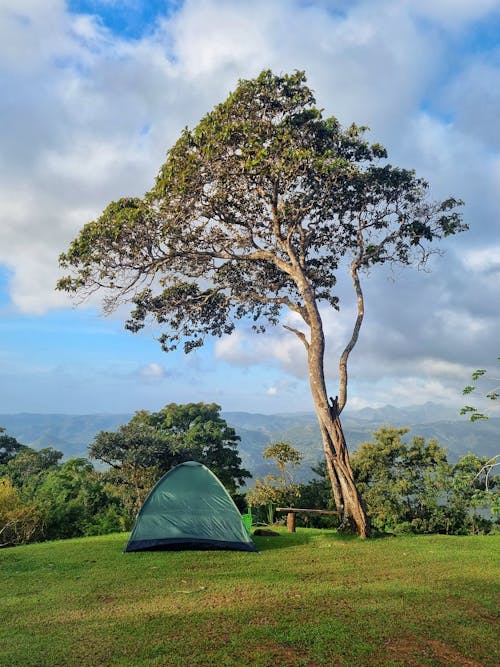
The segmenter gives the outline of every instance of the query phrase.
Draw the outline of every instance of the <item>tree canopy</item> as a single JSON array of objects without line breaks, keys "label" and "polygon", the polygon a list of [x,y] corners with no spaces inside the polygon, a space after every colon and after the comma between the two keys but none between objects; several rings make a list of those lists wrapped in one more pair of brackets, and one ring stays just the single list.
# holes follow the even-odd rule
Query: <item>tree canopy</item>
[{"label": "tree canopy", "polygon": [[127,198],[111,203],[100,218],[85,225],[66,253],[61,254],[61,267],[74,269],[75,273],[60,280],[57,287],[72,292],[107,288],[106,304],[109,308],[125,297],[137,305],[127,326],[134,331],[140,329],[150,314],[166,329],[161,341],[166,350],[183,340],[186,352],[202,344],[206,335],[229,334],[242,316],[276,324],[282,307],[288,307],[309,322],[306,290],[312,291],[316,302],[325,301],[338,308],[335,286],[338,266],[344,255],[356,255],[356,269],[395,260],[404,263],[426,260],[429,240],[455,233],[463,228],[454,198],[435,203],[426,199],[427,183],[408,170],[377,163],[388,156],[384,148],[364,139],[366,128],[353,125],[344,130],[334,117],[324,119],[302,72],[278,77],[265,70],[256,80],[241,81],[235,92],[203,118],[195,130],[186,130],[170,150],[153,189],[143,198]]},{"label": "tree canopy", "polygon": [[123,425],[115,432],[100,431],[89,448],[90,456],[111,466],[125,482],[148,491],[156,480],[171,468],[185,461],[195,460],[209,467],[230,491],[235,491],[251,474],[241,466],[241,460],[237,451],[239,437],[220,415],[220,406],[215,404],[195,403],[181,405],[173,403],[167,405],[158,412],[138,411],[127,424]]},{"label": "tree canopy", "polygon": [[492,476],[489,485],[485,466],[487,459],[470,453],[462,457],[454,464],[448,463],[446,451],[435,438],[427,441],[422,437],[414,436],[408,443],[403,439],[410,429],[384,426],[373,433],[374,439],[361,444],[351,459],[356,480],[365,500],[374,526],[380,530],[387,531],[425,533],[444,533],[489,532],[493,523],[488,517],[488,510],[498,517],[498,477]]},{"label": "tree canopy", "polygon": [[[230,334],[240,319],[250,320],[258,333],[279,322],[283,308],[297,314],[297,326],[285,326],[298,337],[306,349],[311,391],[320,426],[332,486],[340,513],[365,536],[368,529],[363,507],[354,484],[346,446],[338,418],[347,401],[347,364],[357,340],[365,311],[360,275],[363,271],[380,264],[395,262],[405,265],[425,262],[432,250],[432,242],[466,229],[457,210],[461,202],[453,197],[433,202],[428,195],[429,185],[412,171],[389,165],[385,148],[364,138],[367,128],[353,124],[344,129],[335,117],[324,117],[302,71],[278,76],[266,69],[256,79],[240,81],[234,92],[201,120],[193,130],[185,129],[169,152],[152,189],[142,198],[127,197],[111,203],[97,220],[87,223],[60,259],[62,269],[71,271],[57,282],[59,289],[84,296],[96,290],[105,290],[104,307],[110,310],[125,300],[134,306],[126,326],[136,332],[152,319],[163,329],[159,340],[167,352],[182,343],[186,353],[202,345],[207,336]],[[339,362],[338,398],[331,406],[324,376],[324,335],[320,306],[340,307],[336,276],[348,266],[358,310]]]},{"label": "tree canopy", "polygon": [[273,473],[267,475],[261,480],[257,478],[253,487],[247,494],[247,501],[249,506],[267,506],[266,512],[268,523],[273,523],[274,517],[274,506],[281,504],[286,505],[293,505],[299,495],[299,487],[294,480],[294,471],[303,458],[302,454],[287,441],[281,441],[267,445],[262,454],[265,459],[272,459],[279,473],[278,475]]},{"label": "tree canopy", "polygon": [[6,430],[4,427],[0,427],[0,465],[6,464],[10,459],[14,458],[22,446],[22,444],[17,441],[17,439],[13,437],[6,434]]}]

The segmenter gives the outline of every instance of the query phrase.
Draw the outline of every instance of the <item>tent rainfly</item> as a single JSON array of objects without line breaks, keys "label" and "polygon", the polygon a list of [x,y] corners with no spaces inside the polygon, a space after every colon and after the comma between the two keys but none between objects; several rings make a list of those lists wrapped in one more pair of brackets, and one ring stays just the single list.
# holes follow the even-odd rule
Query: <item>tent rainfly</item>
[{"label": "tent rainfly", "polygon": [[168,471],[155,485],[146,499],[139,513],[125,551],[200,549],[220,549],[250,551],[256,551],[255,545],[244,526],[241,515],[227,491],[219,480],[207,467],[197,462],[190,461],[181,464]]}]

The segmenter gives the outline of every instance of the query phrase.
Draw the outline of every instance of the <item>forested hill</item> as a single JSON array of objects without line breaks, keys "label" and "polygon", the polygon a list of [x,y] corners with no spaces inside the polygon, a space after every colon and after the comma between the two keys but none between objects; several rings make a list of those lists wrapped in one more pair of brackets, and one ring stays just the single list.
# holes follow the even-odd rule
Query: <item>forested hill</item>
[{"label": "forested hill", "polygon": [[[481,456],[492,456],[500,452],[500,418],[492,418],[472,424],[455,413],[431,402],[421,406],[398,408],[387,406],[383,408],[344,412],[343,417],[344,428],[349,446],[353,450],[361,443],[370,438],[373,431],[384,424],[411,427],[410,435],[420,435],[426,438],[435,437],[448,451],[449,460],[453,461],[469,451]],[[322,457],[320,437],[316,419],[313,413],[279,414],[269,415],[240,412],[227,412],[222,415],[241,437],[241,452],[244,465],[255,475],[261,476],[271,470],[262,458],[262,451],[271,441],[288,440],[305,455],[299,478],[305,481],[311,477],[310,466],[315,465]],[[131,414],[101,414],[77,415],[21,413],[0,415],[0,426],[22,443],[37,449],[50,446],[64,452],[65,457],[78,456],[87,456],[87,447],[100,430],[113,430],[130,419]]]}]

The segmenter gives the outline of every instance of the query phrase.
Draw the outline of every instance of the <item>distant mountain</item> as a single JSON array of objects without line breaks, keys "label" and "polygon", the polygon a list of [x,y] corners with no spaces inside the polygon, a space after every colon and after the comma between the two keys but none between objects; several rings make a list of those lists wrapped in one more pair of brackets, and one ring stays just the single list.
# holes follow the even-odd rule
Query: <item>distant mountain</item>
[{"label": "distant mountain", "polygon": [[[500,452],[500,419],[494,418],[472,424],[464,418],[458,416],[455,410],[430,402],[420,406],[369,408],[356,411],[345,411],[342,416],[343,428],[350,451],[355,451],[361,443],[371,439],[374,431],[385,425],[410,428],[409,437],[418,436],[437,439],[448,451],[448,459],[453,462],[470,451],[480,456],[492,457]],[[320,432],[315,415],[311,413],[265,415],[234,412],[226,412],[223,417],[241,436],[241,453],[244,464],[254,475],[260,477],[273,471],[271,464],[262,458],[262,451],[269,443],[284,440],[290,441],[304,455],[302,467],[297,476],[298,481],[305,481],[313,477],[310,468],[323,458]]]},{"label": "distant mountain", "polygon": [[[370,408],[343,413],[343,425],[347,441],[352,452],[359,444],[371,438],[373,432],[384,424],[410,428],[410,436],[418,435],[428,438],[436,438],[442,446],[447,448],[451,462],[470,451],[482,456],[491,457],[500,452],[500,419],[494,418],[473,424],[458,416],[455,411],[434,403],[427,403],[421,406]],[[315,415],[311,413],[277,414],[269,415],[241,412],[226,412],[222,415],[241,437],[240,450],[244,466],[256,476],[260,477],[273,471],[271,464],[261,456],[263,449],[272,442],[287,440],[303,453],[303,463],[297,475],[299,482],[312,478],[311,467],[323,458],[320,434]],[[97,433],[102,430],[112,431],[129,421],[131,414],[101,414],[77,415],[20,413],[0,415],[0,425],[21,442],[36,449],[51,446],[64,452],[65,457],[78,456],[87,456],[87,448]]]},{"label": "distant mountain", "polygon": [[363,420],[371,422],[398,424],[418,424],[429,423],[446,420],[458,420],[458,418],[456,410],[444,405],[431,402],[419,405],[400,407],[389,405],[379,408],[365,408],[355,411],[346,410],[343,414],[343,420],[346,421],[352,416],[356,422]]},{"label": "distant mountain", "polygon": [[66,458],[87,456],[87,449],[96,434],[103,429],[113,431],[119,426],[129,421],[132,415],[124,414],[97,414],[81,415],[21,413],[17,414],[6,414],[0,415],[0,426],[4,427],[9,435],[13,436],[20,442],[35,449],[40,449],[50,446],[63,452]]}]

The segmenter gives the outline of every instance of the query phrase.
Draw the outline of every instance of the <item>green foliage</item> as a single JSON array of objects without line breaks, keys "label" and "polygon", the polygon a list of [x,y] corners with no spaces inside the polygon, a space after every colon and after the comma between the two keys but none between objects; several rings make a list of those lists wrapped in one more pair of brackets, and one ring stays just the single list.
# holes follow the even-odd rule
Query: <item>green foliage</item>
[{"label": "green foliage", "polygon": [[274,507],[281,505],[292,506],[300,496],[300,487],[294,481],[294,469],[300,464],[303,455],[287,441],[282,441],[268,446],[263,452],[263,458],[273,459],[280,475],[272,474],[267,475],[261,480],[256,478],[254,487],[247,494],[247,501],[250,506],[260,508],[260,512],[265,514],[266,522],[270,524],[274,523]]},{"label": "green foliage", "polygon": [[29,542],[37,537],[41,533],[42,525],[42,515],[37,506],[32,503],[24,504],[21,500],[19,493],[9,478],[0,478],[0,547],[9,546],[13,546]]},{"label": "green foliage", "polygon": [[107,480],[117,489],[132,518],[138,510],[155,481],[171,468],[185,461],[196,460],[210,468],[230,492],[235,492],[237,487],[243,485],[246,478],[250,477],[250,473],[241,467],[241,460],[237,451],[239,437],[220,415],[220,406],[215,404],[195,403],[180,405],[172,403],[155,413],[144,411],[136,412],[130,421],[115,432],[101,431],[95,438],[89,449],[90,456],[109,465],[110,469],[106,475]]},{"label": "green foliage", "polygon": [[5,464],[12,458],[16,455],[22,445],[12,436],[8,436],[5,432],[5,428],[0,427],[0,466]]},{"label": "green foliage", "polygon": [[3,473],[11,478],[14,484],[21,492],[24,497],[30,497],[34,495],[45,477],[52,470],[57,469],[63,456],[63,453],[50,447],[44,448],[38,451],[24,445],[21,445],[15,456],[11,458],[3,468]]},{"label": "green foliage", "polygon": [[102,475],[96,472],[89,461],[83,458],[73,458],[65,462],[58,468],[49,472],[37,491],[36,500],[43,509],[45,516],[44,535],[46,539],[67,538],[122,530],[124,526],[119,511],[119,499],[108,492]]},{"label": "green foliage", "polygon": [[[472,381],[476,384],[472,385],[467,385],[462,391],[463,395],[468,395],[477,392],[478,388],[477,381],[488,373],[486,369],[477,369],[471,374]],[[460,410],[460,415],[468,414],[471,422],[488,419],[488,415],[486,413],[479,411],[476,407],[467,405]],[[484,396],[488,399],[494,401],[498,400],[500,397],[499,389],[497,388],[484,392]],[[496,360],[500,362],[500,357]]]},{"label": "green foliage", "polygon": [[263,457],[267,459],[273,459],[277,468],[281,476],[281,484],[285,486],[294,482],[294,469],[302,462],[303,455],[287,441],[282,441],[270,445],[263,450]]},{"label": "green foliage", "polygon": [[106,483],[105,476],[95,471],[91,463],[83,458],[69,460],[61,464],[62,453],[50,447],[37,451],[20,444],[16,455],[10,458],[6,464],[0,467],[0,474],[5,476],[11,486],[10,497],[19,499],[15,514],[9,517],[9,541],[14,544],[36,540],[65,538],[123,530],[126,526],[123,515],[124,511],[116,494]]},{"label": "green foliage", "polygon": [[427,442],[421,437],[413,437],[409,443],[402,440],[409,430],[405,428],[397,429],[385,426],[374,432],[374,441],[363,443],[352,457],[353,470],[374,527],[382,531],[459,534],[473,532],[490,532],[493,522],[484,516],[484,510],[491,510],[498,502],[497,479],[491,479],[487,490],[484,467],[488,460],[469,453],[453,465],[448,463],[445,450],[433,438]]},{"label": "green foliage", "polygon": [[[327,470],[325,461],[321,461],[311,469],[316,476],[308,482],[300,485],[299,490],[301,507],[311,509],[336,510],[332,493],[332,489]],[[339,518],[335,515],[296,515],[297,526],[303,524],[310,527],[321,528],[336,528],[339,524]]]},{"label": "green foliage", "polygon": [[186,353],[202,345],[207,335],[219,336],[233,332],[237,320],[250,317],[257,332],[278,322],[281,308],[289,308],[309,322],[305,310],[307,300],[323,301],[338,309],[339,298],[335,291],[338,267],[345,256],[356,256],[358,269],[388,262],[410,263],[425,261],[432,241],[465,230],[456,208],[462,203],[452,198],[437,203],[427,200],[428,184],[411,171],[380,163],[388,156],[384,148],[365,139],[366,127],[353,125],[343,129],[335,117],[324,118],[302,71],[277,76],[267,69],[253,80],[241,80],[233,94],[207,114],[193,130],[186,129],[168,153],[152,190],[142,199],[128,197],[111,203],[97,220],[87,224],[60,259],[61,268],[72,272],[60,280],[57,288],[79,294],[106,289],[105,308],[126,300],[136,305],[126,326],[132,331],[139,331],[150,317],[164,330],[159,340],[166,351],[183,342]]}]

